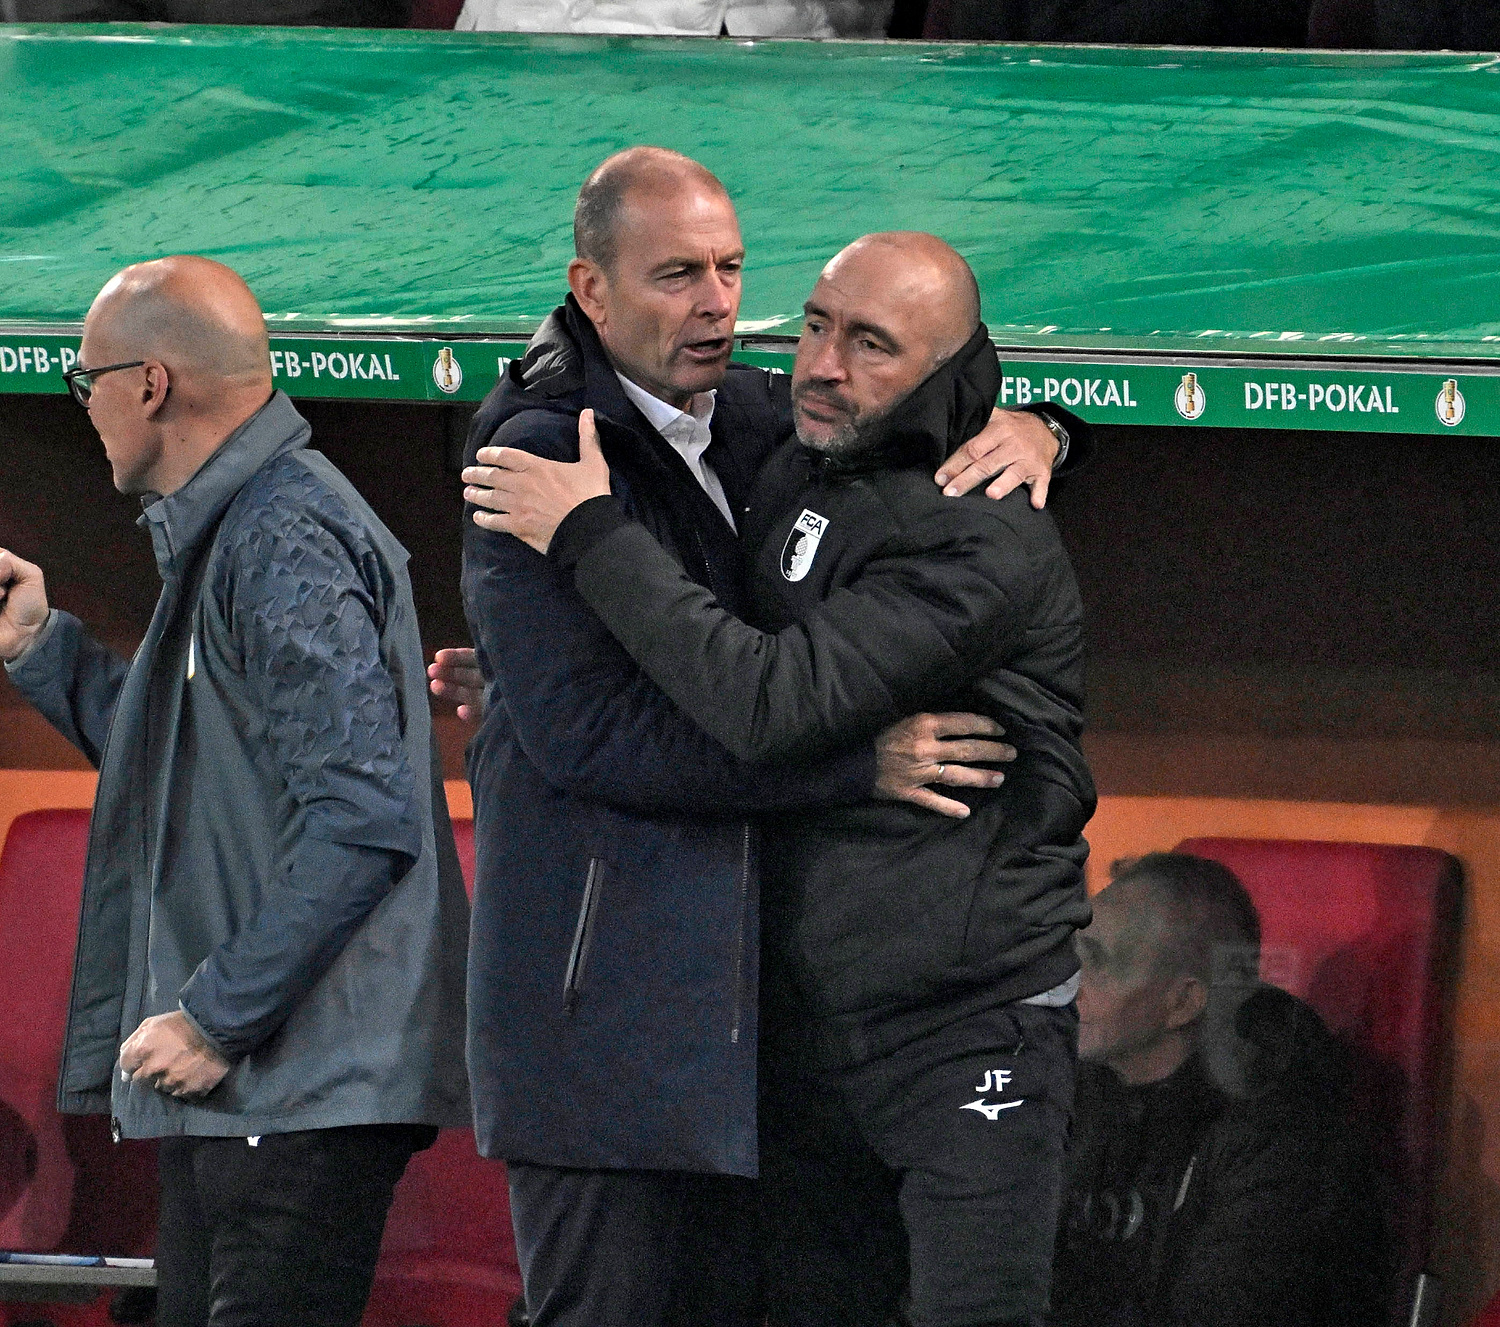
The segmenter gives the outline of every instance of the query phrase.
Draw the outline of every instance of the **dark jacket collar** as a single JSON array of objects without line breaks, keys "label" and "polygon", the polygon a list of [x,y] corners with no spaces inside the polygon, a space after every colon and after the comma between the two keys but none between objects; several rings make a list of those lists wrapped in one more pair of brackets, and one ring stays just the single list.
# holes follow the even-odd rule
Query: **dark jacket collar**
[{"label": "dark jacket collar", "polygon": [[147,505],[137,523],[150,532],[159,571],[164,580],[178,574],[213,530],[240,489],[268,461],[280,453],[306,446],[312,433],[309,423],[297,412],[287,396],[278,389],[260,410],[236,429],[188,481],[174,493]]},{"label": "dark jacket collar", "polygon": [[[570,294],[564,305],[549,315],[532,339],[524,356],[510,366],[503,392],[506,414],[550,402],[571,413],[591,407],[599,417],[601,447],[610,466],[645,480],[641,488],[657,492],[661,529],[666,528],[690,570],[730,603],[738,591],[711,571],[738,565],[739,556],[733,530],[677,452],[627,396],[591,322]],[[719,474],[731,505],[743,496],[745,487],[733,465]],[[715,410],[713,463],[724,460],[721,440],[726,416]],[[694,549],[705,563],[694,570]],[[718,554],[710,559],[704,546]]]},{"label": "dark jacket collar", "polygon": [[981,431],[991,415],[1001,384],[1000,364],[986,326],[982,322],[962,348],[936,369],[905,398],[868,429],[863,446],[855,453],[837,456],[809,449],[820,468],[828,472],[853,474],[915,466],[937,468],[953,451]]},{"label": "dark jacket collar", "polygon": [[582,393],[584,405],[613,423],[652,434],[654,429],[626,395],[593,325],[570,293],[564,304],[549,314],[529,344],[526,354],[509,369],[514,382],[528,394],[554,400]]}]

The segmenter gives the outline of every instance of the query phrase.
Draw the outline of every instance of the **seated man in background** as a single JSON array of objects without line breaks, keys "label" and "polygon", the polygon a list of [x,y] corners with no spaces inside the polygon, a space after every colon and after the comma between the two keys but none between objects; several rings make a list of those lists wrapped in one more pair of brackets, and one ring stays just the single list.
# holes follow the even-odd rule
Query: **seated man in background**
[{"label": "seated man in background", "polygon": [[1156,853],[1117,867],[1112,883],[1094,899],[1094,922],[1076,937],[1080,960],[1080,1068],[1068,1183],[1054,1272],[1053,1327],[1316,1327],[1380,1323],[1385,1290],[1384,1241],[1365,1151],[1350,1124],[1348,1056],[1309,1007],[1281,990],[1258,982],[1260,923],[1253,901],[1233,873],[1217,862],[1184,854]]}]

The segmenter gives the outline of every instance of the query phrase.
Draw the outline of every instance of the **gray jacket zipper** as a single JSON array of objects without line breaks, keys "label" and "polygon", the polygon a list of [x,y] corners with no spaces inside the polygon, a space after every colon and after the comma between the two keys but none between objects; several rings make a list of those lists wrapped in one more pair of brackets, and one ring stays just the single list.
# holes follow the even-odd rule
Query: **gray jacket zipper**
[{"label": "gray jacket zipper", "polygon": [[564,1012],[570,1015],[575,1011],[591,947],[598,897],[608,869],[600,859],[592,858],[590,862],[582,897],[574,936],[565,972],[563,987],[563,1000]]}]

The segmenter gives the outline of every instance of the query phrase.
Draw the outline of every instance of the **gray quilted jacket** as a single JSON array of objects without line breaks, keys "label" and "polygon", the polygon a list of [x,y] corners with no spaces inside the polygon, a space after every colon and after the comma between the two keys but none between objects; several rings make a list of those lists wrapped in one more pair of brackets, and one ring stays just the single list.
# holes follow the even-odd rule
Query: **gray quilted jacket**
[{"label": "gray quilted jacket", "polygon": [[[123,1136],[242,1136],[369,1123],[464,1124],[468,1119],[463,996],[468,910],[433,748],[421,649],[403,550],[336,468],[307,446],[311,429],[279,392],[181,490],[146,507],[140,522],[152,536],[164,588],[146,638],[129,665],[92,640],[75,618],[55,611],[43,638],[9,673],[28,698],[100,767],[59,1093],[63,1111],[112,1114]],[[199,1103],[183,1103],[119,1075],[118,1046],[143,1018],[181,1008],[234,1065],[222,1084]]]}]

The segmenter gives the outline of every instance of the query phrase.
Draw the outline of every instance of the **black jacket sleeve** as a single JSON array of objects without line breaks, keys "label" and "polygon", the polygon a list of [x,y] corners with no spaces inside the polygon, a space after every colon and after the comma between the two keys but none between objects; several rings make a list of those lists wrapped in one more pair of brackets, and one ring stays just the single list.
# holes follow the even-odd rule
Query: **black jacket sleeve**
[{"label": "black jacket sleeve", "polygon": [[[468,510],[465,517],[464,596],[471,631],[490,690],[489,703],[502,706],[529,760],[550,784],[624,809],[719,816],[854,803],[871,796],[875,780],[874,746],[855,738],[830,742],[826,760],[765,765],[735,757],[684,714],[627,654],[557,565],[512,537],[475,527]],[[560,460],[577,460],[576,421],[569,416],[533,411],[512,417],[488,441]]]},{"label": "black jacket sleeve", "polygon": [[1030,413],[1051,419],[1067,432],[1069,441],[1067,453],[1060,462],[1054,463],[1053,474],[1057,477],[1072,477],[1090,463],[1095,453],[1096,445],[1093,429],[1086,421],[1054,402],[1028,404],[1018,408],[1019,412]]},{"label": "black jacket sleeve", "polygon": [[[628,519],[614,498],[596,498],[573,511],[556,532],[549,556],[573,571],[578,590],[640,665],[687,714],[743,760],[805,759],[925,707],[923,699],[952,694],[1013,648],[1036,592],[1020,542],[1005,540],[999,502],[974,497],[947,501],[907,526],[850,586],[838,590],[802,621],[775,633],[760,631],[732,616],[690,578],[644,527]],[[975,531],[978,521],[995,523],[986,538]]]}]

